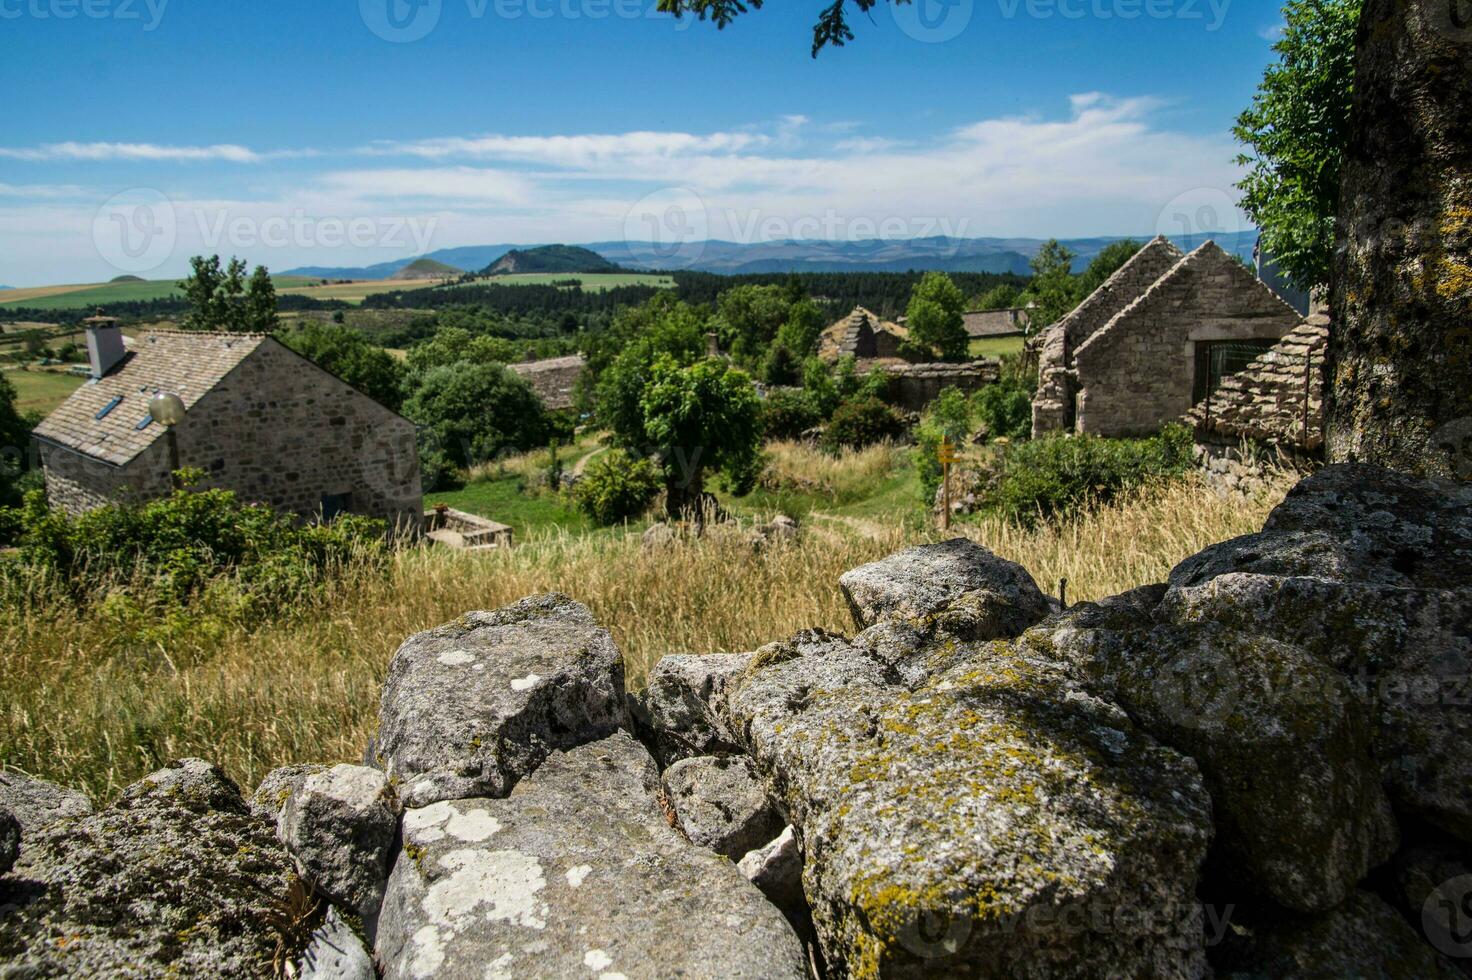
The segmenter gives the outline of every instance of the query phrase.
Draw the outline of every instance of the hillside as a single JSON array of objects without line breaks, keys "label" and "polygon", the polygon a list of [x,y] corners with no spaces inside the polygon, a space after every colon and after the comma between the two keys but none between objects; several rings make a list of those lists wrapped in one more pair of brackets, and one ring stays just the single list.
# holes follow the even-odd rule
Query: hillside
[{"label": "hillside", "polygon": [[417,260],[402,268],[387,278],[394,281],[415,280],[428,280],[454,278],[463,274],[463,270],[437,260],[426,257]]},{"label": "hillside", "polygon": [[518,274],[549,273],[611,273],[621,271],[619,267],[594,251],[578,246],[554,245],[526,250],[512,250],[484,270],[484,274],[492,276]]}]

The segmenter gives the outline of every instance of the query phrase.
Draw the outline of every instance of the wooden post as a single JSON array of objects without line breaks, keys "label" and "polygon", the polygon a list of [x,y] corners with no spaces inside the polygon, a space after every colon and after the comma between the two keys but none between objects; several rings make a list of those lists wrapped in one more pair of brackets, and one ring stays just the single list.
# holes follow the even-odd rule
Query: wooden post
[{"label": "wooden post", "polygon": [[955,447],[948,436],[944,436],[940,445],[938,453],[938,459],[942,466],[942,485],[943,489],[942,500],[941,530],[949,530],[951,521],[951,499],[950,484],[951,464],[956,461]]}]

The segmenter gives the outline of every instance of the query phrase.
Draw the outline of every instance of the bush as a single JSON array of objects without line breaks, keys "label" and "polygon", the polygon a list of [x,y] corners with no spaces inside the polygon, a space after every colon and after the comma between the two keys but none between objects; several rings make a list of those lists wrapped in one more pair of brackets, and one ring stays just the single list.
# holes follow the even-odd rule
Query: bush
[{"label": "bush", "polygon": [[948,437],[956,444],[964,440],[973,432],[974,414],[972,404],[958,388],[948,386],[929,407],[916,431],[916,446],[912,457],[920,480],[921,502],[927,509],[931,507],[944,470],[939,460],[939,451],[943,440]]},{"label": "bush", "polygon": [[1039,520],[1066,514],[1082,506],[1108,502],[1122,491],[1154,480],[1174,478],[1186,473],[1192,461],[1192,435],[1186,427],[1173,424],[1154,437],[1142,439],[1108,439],[1095,436],[1052,436],[1010,447],[1003,457],[995,487],[987,499],[992,511],[1031,527]]},{"label": "bush", "polygon": [[1024,388],[1016,385],[999,382],[985,386],[972,397],[976,415],[985,426],[987,434],[993,438],[1004,437],[1010,440],[1026,439],[1030,434],[1032,425],[1031,394]]},{"label": "bush", "polygon": [[[329,524],[298,526],[292,517],[258,504],[241,505],[231,490],[192,491],[186,488],[147,503],[107,505],[74,518],[48,509],[40,493],[29,493],[17,522],[13,510],[7,520],[19,524],[20,567],[48,576],[65,587],[74,600],[83,601],[121,591],[157,607],[185,607],[209,590],[232,590],[231,605],[246,619],[298,604],[339,570],[349,565],[381,564],[387,553],[384,522],[345,514]],[[198,471],[184,471],[186,485],[199,477]]]},{"label": "bush", "polygon": [[573,491],[578,508],[600,525],[610,525],[639,516],[646,511],[657,495],[662,484],[660,472],[650,460],[634,458],[622,449],[613,449],[593,459]]},{"label": "bush", "polygon": [[873,396],[864,396],[843,403],[833,413],[824,436],[824,446],[832,453],[845,448],[860,449],[888,439],[897,439],[905,433],[905,422],[888,405]]},{"label": "bush", "polygon": [[822,419],[812,398],[805,391],[778,390],[769,392],[761,407],[761,425],[765,439],[773,440],[790,440],[799,438],[804,432],[820,424]]}]

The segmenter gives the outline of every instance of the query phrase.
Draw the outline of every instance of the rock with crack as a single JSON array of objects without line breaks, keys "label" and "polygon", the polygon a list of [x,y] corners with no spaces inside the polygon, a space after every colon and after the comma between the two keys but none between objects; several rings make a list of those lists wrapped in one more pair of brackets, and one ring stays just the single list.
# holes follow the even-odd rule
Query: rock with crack
[{"label": "rock with crack", "polygon": [[251,815],[237,788],[217,768],[199,760],[183,760],[127,788],[116,803],[99,812],[52,823],[28,835],[21,859],[0,885],[0,906],[11,906],[0,918],[0,959],[19,976],[191,976],[270,977],[281,936],[276,925],[295,915],[288,899],[294,878],[290,860],[265,823]]},{"label": "rock with crack", "polygon": [[790,914],[805,911],[805,898],[802,891],[803,856],[793,828],[789,824],[778,837],[759,848],[751,850],[738,861],[738,868],[774,905]]},{"label": "rock with crack", "polygon": [[1014,637],[1046,616],[1051,607],[1023,566],[1004,559],[968,539],[960,538],[938,544],[915,547],[842,574],[839,582],[860,631],[886,620],[923,621],[944,614],[947,631],[964,639],[981,640]]},{"label": "rock with crack", "polygon": [[40,830],[55,821],[88,815],[93,812],[93,805],[84,793],[49,782],[29,777],[13,772],[0,771],[0,806],[10,811],[18,824],[23,837]]},{"label": "rock with crack", "polygon": [[253,814],[276,825],[281,813],[290,797],[299,791],[308,777],[327,770],[328,766],[316,764],[302,764],[283,767],[271,771],[264,777],[251,797],[248,805]]},{"label": "rock with crack", "polygon": [[1418,479],[1368,466],[1334,466],[1304,480],[1270,516],[1262,532],[1217,545],[1182,563],[1172,573],[1160,617],[1173,622],[1214,622],[1299,646],[1349,678],[1358,702],[1371,707],[1374,750],[1393,801],[1399,808],[1472,842],[1472,795],[1464,791],[1472,777],[1472,698],[1467,690],[1472,664],[1472,491],[1465,483]]},{"label": "rock with crack", "polygon": [[1053,977],[1099,962],[1120,976],[1200,977],[1206,968],[1195,887],[1211,836],[1210,803],[1195,763],[1137,729],[1120,709],[1085,693],[1056,663],[1023,656],[1001,641],[974,646],[954,667],[911,691],[895,685],[895,674],[857,648],[783,660],[753,671],[727,694],[730,730],[743,732],[757,767],[801,832],[805,853],[804,887],[831,977]]},{"label": "rock with crack", "polygon": [[649,753],[628,735],[620,734],[552,756],[507,799],[470,799],[442,802],[404,814],[402,852],[393,871],[378,928],[376,948],[387,978],[590,977],[783,978],[798,980],[806,975],[801,945],[781,914],[726,860],[686,841],[668,825],[655,799],[659,777]]},{"label": "rock with crack", "polygon": [[623,661],[607,631],[599,627],[586,607],[559,594],[534,596],[493,612],[471,612],[454,623],[410,637],[394,655],[382,695],[377,751],[390,778],[400,785],[405,805],[419,808],[442,800],[505,796],[518,780],[535,769],[550,752],[601,739],[627,725]]},{"label": "rock with crack", "polygon": [[1214,804],[1219,866],[1238,892],[1263,892],[1288,909],[1322,911],[1339,904],[1366,874],[1395,850],[1397,831],[1370,748],[1369,721],[1346,678],[1298,647],[1215,624],[1160,625],[1121,634],[1078,626],[1094,613],[1066,614],[1028,633],[1021,642],[1042,656],[1075,663],[1090,690],[1121,705],[1145,730],[1198,761]]},{"label": "rock with crack", "polygon": [[713,704],[722,697],[727,683],[745,670],[751,658],[751,654],[713,654],[709,655],[669,655],[660,659],[649,674],[644,689],[630,695],[629,706],[635,728],[643,741],[651,747],[661,765],[668,766],[682,759],[737,750],[735,742],[720,726]]},{"label": "rock with crack", "polygon": [[1215,959],[1218,980],[1259,980],[1263,978],[1291,977],[1295,980],[1340,980],[1344,978],[1403,978],[1419,980],[1458,980],[1463,975],[1436,951],[1384,901],[1370,892],[1356,891],[1338,909],[1312,916],[1274,917],[1271,922],[1239,924]]},{"label": "rock with crack", "polygon": [[670,767],[662,776],[667,796],[675,811],[680,828],[692,842],[735,860],[772,839],[785,822],[768,798],[747,757],[736,756],[707,756],[683,760]]},{"label": "rock with crack", "polygon": [[0,875],[4,875],[14,864],[19,855],[21,836],[21,828],[19,823],[7,808],[0,806]]},{"label": "rock with crack", "polygon": [[378,770],[350,765],[340,765],[306,777],[298,791],[288,797],[279,818],[278,835],[293,857],[304,879],[327,898],[369,921],[377,915],[389,869],[389,862],[398,830],[398,800],[385,775]]},{"label": "rock with crack", "polygon": [[362,939],[336,908],[329,908],[322,924],[312,933],[306,948],[297,959],[295,976],[301,980],[377,980],[378,974],[369,949]]}]

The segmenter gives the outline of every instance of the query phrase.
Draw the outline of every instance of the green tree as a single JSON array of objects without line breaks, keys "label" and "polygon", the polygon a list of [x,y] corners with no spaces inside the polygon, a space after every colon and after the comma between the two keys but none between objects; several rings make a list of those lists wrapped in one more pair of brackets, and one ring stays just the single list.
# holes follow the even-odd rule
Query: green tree
[{"label": "green tree", "polygon": [[815,353],[824,324],[822,311],[814,301],[804,296],[791,303],[786,321],[777,332],[776,343],[782,345],[800,361]]},{"label": "green tree", "polygon": [[1143,247],[1142,243],[1132,239],[1125,239],[1111,243],[1096,254],[1084,271],[1078,276],[1075,285],[1075,305],[1091,294],[1120,268],[1124,265]]},{"label": "green tree", "polygon": [[373,344],[358,331],[339,325],[309,321],[295,329],[277,333],[278,338],[290,348],[381,404],[396,411],[402,406],[404,381],[406,373],[404,364],[384,349]]},{"label": "green tree", "polygon": [[685,367],[666,354],[653,364],[651,380],[643,394],[644,429],[663,464],[668,512],[672,515],[690,515],[699,518],[707,470],[720,470],[735,494],[749,493],[759,474],[761,429],[759,400],[747,373],[710,358]]},{"label": "green tree", "polygon": [[490,460],[505,451],[523,452],[546,443],[546,411],[540,399],[528,383],[499,364],[482,365],[463,361],[429,369],[421,378],[403,405],[403,413],[422,427],[421,450],[426,475],[443,471],[445,465],[465,467]]},{"label": "green tree", "polygon": [[596,391],[596,413],[600,422],[614,433],[615,441],[627,449],[645,451],[652,445],[653,439],[646,430],[643,400],[645,389],[652,381],[654,364],[663,357],[669,357],[681,366],[691,364],[703,354],[703,320],[692,307],[660,295],[642,307],[622,312],[613,329],[626,337],[622,351],[598,376]]},{"label": "green tree", "polygon": [[1031,261],[1033,276],[1027,291],[1027,298],[1035,304],[1031,321],[1040,328],[1057,322],[1077,305],[1077,284],[1071,270],[1075,254],[1055,239],[1049,239]]},{"label": "green tree", "polygon": [[969,345],[969,337],[964,328],[965,299],[962,293],[949,276],[942,272],[927,272],[914,289],[907,310],[907,327],[909,331],[909,346],[922,355],[939,356],[942,360],[957,361],[966,359]]},{"label": "green tree", "polygon": [[1328,284],[1333,255],[1336,214],[1339,209],[1341,171],[1350,128],[1355,68],[1355,41],[1362,0],[1289,0],[1282,9],[1287,23],[1274,49],[1279,60],[1267,68],[1250,106],[1239,116],[1232,132],[1248,149],[1236,161],[1251,168],[1237,187],[1243,192],[1242,208],[1262,231],[1262,243],[1288,275],[1300,288],[1311,289]]},{"label": "green tree", "polygon": [[1020,290],[1011,284],[1003,283],[989,290],[978,298],[975,304],[976,308],[982,310],[995,310],[1016,308],[1019,304]]},{"label": "green tree", "polygon": [[594,458],[572,493],[579,508],[598,524],[606,526],[637,517],[646,511],[661,487],[661,474],[649,459],[632,455],[622,449],[614,448]]},{"label": "green tree", "polygon": [[21,415],[16,406],[17,393],[11,382],[0,373],[0,507],[18,506],[20,502],[19,482],[24,471],[30,440],[31,424]]},{"label": "green tree", "polygon": [[742,365],[754,365],[759,362],[783,325],[788,321],[792,306],[787,290],[782,286],[743,285],[726,290],[718,296],[716,315],[713,323],[722,345]]},{"label": "green tree", "polygon": [[192,274],[178,284],[191,308],[179,325],[186,330],[269,333],[277,328],[277,303],[274,286],[264,266],[258,266],[247,284],[245,275],[247,267],[243,260],[234,258],[222,269],[220,256],[196,256],[191,259]]},{"label": "green tree", "polygon": [[[830,45],[840,47],[854,38],[847,21],[848,3],[863,14],[881,4],[883,0],[823,0],[825,5],[821,10],[813,30],[812,56],[816,57],[820,50]],[[737,16],[745,13],[750,9],[762,9],[763,0],[659,0],[657,10],[680,17],[687,13],[692,14],[702,21],[709,19],[722,29]],[[910,0],[895,0],[902,3]]]}]

